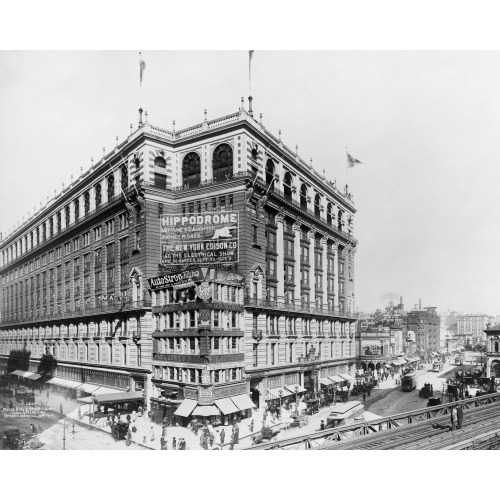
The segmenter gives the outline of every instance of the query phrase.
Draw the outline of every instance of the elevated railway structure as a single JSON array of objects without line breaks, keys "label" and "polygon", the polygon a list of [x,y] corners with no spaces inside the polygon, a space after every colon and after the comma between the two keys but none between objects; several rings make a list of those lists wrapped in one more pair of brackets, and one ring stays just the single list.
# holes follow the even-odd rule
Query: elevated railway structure
[{"label": "elevated railway structure", "polygon": [[451,432],[438,428],[434,428],[432,424],[449,425],[451,408],[458,403],[454,402],[385,417],[367,422],[363,421],[358,423],[312,433],[308,435],[263,444],[249,448],[253,450],[276,449],[421,449],[473,449],[473,446],[480,447],[489,440],[492,448],[497,438],[500,443],[500,392],[459,401],[464,410],[464,420],[462,428]]}]

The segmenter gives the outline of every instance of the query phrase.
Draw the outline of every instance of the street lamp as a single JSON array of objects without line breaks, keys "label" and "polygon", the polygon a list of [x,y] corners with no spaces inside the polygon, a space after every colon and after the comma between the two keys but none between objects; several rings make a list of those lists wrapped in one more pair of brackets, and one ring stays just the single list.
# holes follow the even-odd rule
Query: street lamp
[{"label": "street lamp", "polygon": [[66,430],[66,424],[70,425],[71,423],[72,422],[68,419],[65,419],[63,422],[63,450],[65,450],[66,433],[65,428]]},{"label": "street lamp", "polygon": [[281,418],[282,410],[281,411],[282,405],[282,400],[283,390],[280,388],[278,392],[279,396],[279,418]]},{"label": "street lamp", "polygon": [[298,416],[298,396],[299,386],[297,383],[294,388],[295,389],[296,401],[296,410]]}]

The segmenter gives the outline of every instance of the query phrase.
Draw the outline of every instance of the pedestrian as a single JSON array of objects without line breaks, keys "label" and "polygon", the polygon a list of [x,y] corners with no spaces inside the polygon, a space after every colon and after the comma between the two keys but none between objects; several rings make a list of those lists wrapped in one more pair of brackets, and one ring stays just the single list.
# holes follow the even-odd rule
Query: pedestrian
[{"label": "pedestrian", "polygon": [[126,415],[126,419],[129,425],[130,425],[131,420],[131,416],[132,415],[128,414]]},{"label": "pedestrian", "polygon": [[204,432],[203,435],[203,441],[202,446],[204,450],[208,450],[208,437]]},{"label": "pedestrian", "polygon": [[9,400],[9,408],[12,409],[13,409],[13,405],[12,400]]},{"label": "pedestrian", "polygon": [[65,396],[65,400],[67,403],[68,398],[68,394],[66,391]]},{"label": "pedestrian", "polygon": [[225,430],[223,427],[220,433],[220,437],[221,445],[224,445],[225,437]]},{"label": "pedestrian", "polygon": [[220,431],[218,430],[216,430],[215,439],[215,445],[217,450],[221,450],[220,433]]},{"label": "pedestrian", "polygon": [[320,429],[320,430],[324,430],[325,428],[324,420],[321,420]]},{"label": "pedestrian", "polygon": [[363,399],[363,403],[365,403],[366,399],[366,394],[367,393],[363,392],[362,397]]},{"label": "pedestrian", "polygon": [[463,416],[463,409],[462,405],[458,405],[457,412],[457,427],[459,430],[462,426]]},{"label": "pedestrian", "polygon": [[368,394],[368,397],[370,397],[371,393],[371,389],[369,386],[367,390]]},{"label": "pedestrian", "polygon": [[132,422],[135,422],[137,418],[137,413],[134,409],[132,412]]},{"label": "pedestrian", "polygon": [[451,426],[450,431],[456,430],[455,429],[455,428],[457,421],[457,414],[456,407],[452,407],[450,414]]},{"label": "pedestrian", "polygon": [[143,408],[141,404],[139,407],[139,416],[142,417],[143,415]]},{"label": "pedestrian", "polygon": [[[174,435],[172,442],[172,450],[176,450],[177,449],[177,445],[176,438]],[[179,448],[180,450],[180,445]]]},{"label": "pedestrian", "polygon": [[250,433],[253,433],[254,427],[254,420],[252,419],[250,424],[249,427]]},{"label": "pedestrian", "polygon": [[239,442],[239,427],[235,424],[233,428],[232,436],[233,438],[234,444],[238,444]]},{"label": "pedestrian", "polygon": [[160,438],[160,449],[163,450],[165,449],[165,439],[163,435],[163,433]]},{"label": "pedestrian", "polygon": [[47,399],[49,399],[50,395],[50,393],[48,390],[46,394],[47,395]]},{"label": "pedestrian", "polygon": [[209,436],[210,447],[213,447],[215,438],[214,437],[213,433],[210,433]]},{"label": "pedestrian", "polygon": [[131,433],[129,430],[126,435],[126,446],[130,446],[131,444],[132,438]]},{"label": "pedestrian", "polygon": [[153,441],[155,440],[155,435],[153,426],[151,426],[150,435],[150,440]]},{"label": "pedestrian", "polygon": [[145,434],[143,437],[143,444],[146,445],[147,443],[147,438]]}]

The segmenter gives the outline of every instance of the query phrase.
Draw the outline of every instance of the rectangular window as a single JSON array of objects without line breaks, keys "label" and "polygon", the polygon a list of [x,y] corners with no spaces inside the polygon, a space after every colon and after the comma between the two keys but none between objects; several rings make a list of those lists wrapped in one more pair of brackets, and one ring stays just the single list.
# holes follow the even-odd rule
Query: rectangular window
[{"label": "rectangular window", "polygon": [[226,209],[226,203],[225,196],[221,196],[223,197],[220,197],[220,210],[223,211]]},{"label": "rectangular window", "polygon": [[83,246],[88,246],[90,243],[90,232],[87,232],[83,234]]},{"label": "rectangular window", "polygon": [[194,203],[190,203],[189,202],[188,207],[189,214],[194,214]]},{"label": "rectangular window", "polygon": [[258,229],[256,225],[252,225],[253,231],[253,244],[256,245],[258,244]]},{"label": "rectangular window", "polygon": [[79,244],[80,241],[78,237],[77,237],[73,239],[73,250],[75,251],[79,250],[80,247]]},{"label": "rectangular window", "polygon": [[88,253],[83,256],[84,258],[84,273],[86,273],[90,272],[90,253]]},{"label": "rectangular window", "polygon": [[120,214],[119,217],[120,230],[126,229],[128,226],[128,215],[126,214]]},{"label": "rectangular window", "polygon": [[113,288],[114,286],[114,272],[115,268],[113,267],[109,267],[106,272],[107,287],[109,288]]},{"label": "rectangular window", "polygon": [[110,266],[114,265],[115,259],[115,244],[114,242],[107,245],[106,246],[106,261],[108,266]]},{"label": "rectangular window", "polygon": [[94,241],[99,241],[101,238],[101,226],[98,226],[93,229],[94,235]]},{"label": "rectangular window", "polygon": [[106,236],[109,236],[113,234],[114,232],[114,219],[111,219],[105,223],[106,227]]},{"label": "rectangular window", "polygon": [[140,231],[137,231],[135,234],[135,246],[134,250],[136,251],[140,251]]},{"label": "rectangular window", "polygon": [[98,269],[102,267],[102,254],[101,249],[96,249],[94,252],[94,265],[95,269]]},{"label": "rectangular window", "polygon": [[62,254],[62,247],[58,247],[56,250],[56,258],[61,258]]},{"label": "rectangular window", "polygon": [[215,211],[216,211],[217,205],[217,203],[216,198],[212,198],[212,210]]},{"label": "rectangular window", "polygon": [[257,347],[258,349],[258,344],[254,344],[253,347],[253,366],[256,367],[258,366],[258,352]]},{"label": "rectangular window", "polygon": [[228,202],[228,209],[231,210],[233,209],[233,195],[229,195]]},{"label": "rectangular window", "polygon": [[64,251],[65,255],[69,255],[71,251],[71,246],[70,242],[68,242],[64,244]]},{"label": "rectangular window", "polygon": [[160,203],[158,205],[158,216],[160,217],[163,213],[163,205],[164,204]]},{"label": "rectangular window", "polygon": [[120,257],[123,259],[128,257],[128,237],[126,237],[119,240],[120,246]]},{"label": "rectangular window", "polygon": [[276,247],[276,233],[274,233],[270,231],[269,234],[269,250],[275,251]]}]

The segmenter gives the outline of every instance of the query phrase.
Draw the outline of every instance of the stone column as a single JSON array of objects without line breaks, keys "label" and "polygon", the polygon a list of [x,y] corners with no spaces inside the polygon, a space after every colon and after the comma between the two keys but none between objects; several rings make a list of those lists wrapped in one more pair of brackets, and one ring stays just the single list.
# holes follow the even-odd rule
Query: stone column
[{"label": "stone column", "polygon": [[334,254],[334,263],[333,267],[334,271],[334,276],[333,280],[334,286],[334,307],[338,309],[339,303],[339,280],[338,282],[339,274],[338,251],[338,243],[334,241],[332,244],[332,251]]},{"label": "stone column", "polygon": [[284,233],[283,234],[284,229],[283,225],[284,221],[284,218],[282,214],[277,214],[275,219],[278,229],[276,237],[277,254],[277,263],[276,276],[278,280],[277,287],[277,302],[284,303],[284,247],[283,243]]},{"label": "stone column", "polygon": [[321,259],[323,272],[322,290],[323,292],[323,306],[327,308],[328,300],[328,290],[327,267],[327,250],[326,237],[322,237],[320,243],[321,243],[322,253]]},{"label": "stone column", "polygon": [[293,225],[294,237],[294,249],[295,267],[294,271],[295,295],[295,304],[300,305],[302,301],[301,297],[302,293],[301,286],[301,267],[300,254],[301,220],[297,219]]},{"label": "stone column", "polygon": [[315,288],[316,284],[315,261],[315,232],[313,228],[308,232],[307,236],[310,244],[309,249],[310,279],[310,306],[315,308],[316,297]]}]

